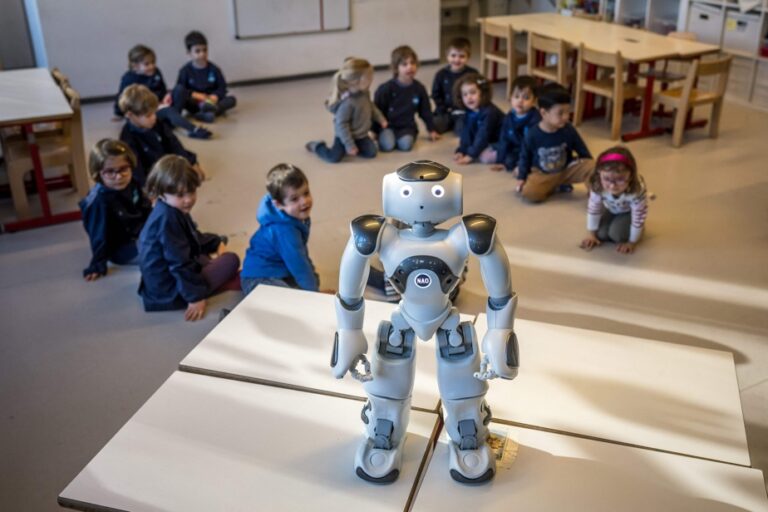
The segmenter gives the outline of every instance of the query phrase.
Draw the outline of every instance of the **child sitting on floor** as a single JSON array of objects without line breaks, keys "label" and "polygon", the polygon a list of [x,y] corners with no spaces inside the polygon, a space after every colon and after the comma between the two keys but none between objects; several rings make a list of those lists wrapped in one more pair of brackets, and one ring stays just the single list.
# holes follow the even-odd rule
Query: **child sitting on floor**
[{"label": "child sitting on floor", "polygon": [[648,209],[647,192],[643,178],[638,174],[636,162],[628,148],[617,146],[608,149],[598,156],[596,170],[590,178],[588,184],[590,192],[587,209],[587,224],[588,236],[581,241],[581,249],[590,250],[605,241],[616,242],[618,252],[628,254],[633,252],[642,235]]},{"label": "child sitting on floor", "polygon": [[340,70],[336,72],[332,80],[332,92],[325,104],[334,115],[334,128],[335,136],[333,144],[330,148],[322,141],[311,141],[306,144],[306,149],[317,154],[322,159],[331,163],[339,162],[345,154],[352,156],[358,155],[364,158],[374,158],[377,153],[376,145],[368,134],[372,125],[372,120],[376,120],[382,127],[387,128],[386,118],[371,101],[369,89],[373,78],[373,68],[367,60],[355,58],[347,58]]},{"label": "child sitting on floor", "polygon": [[456,81],[462,76],[469,73],[479,73],[476,69],[467,65],[470,55],[471,44],[469,40],[463,37],[458,37],[450,40],[447,52],[447,58],[448,64],[437,72],[433,80],[432,95],[435,105],[433,116],[436,131],[441,134],[453,129],[454,133],[458,135],[462,132],[464,117],[464,111],[454,105],[453,87]]},{"label": "child sitting on floor", "polygon": [[237,255],[226,251],[226,237],[200,233],[190,215],[197,198],[196,191],[201,183],[200,177],[185,158],[175,155],[166,155],[157,162],[149,175],[146,188],[150,197],[155,200],[155,205],[140,235],[139,242],[142,275],[139,290],[146,311],[159,311],[185,309],[185,320],[194,321],[202,318],[205,312],[208,297],[225,290],[240,290],[238,271],[240,261]]},{"label": "child sitting on floor", "polygon": [[242,291],[247,294],[260,284],[266,284],[315,291],[319,290],[319,279],[308,253],[307,245],[310,232],[310,215],[313,203],[307,178],[300,169],[290,164],[282,163],[272,168],[267,175],[267,192],[262,199],[256,215],[260,226],[251,239],[246,254],[242,272]]},{"label": "child sitting on floor", "polygon": [[125,116],[126,122],[121,132],[120,140],[126,143],[133,151],[137,158],[137,162],[134,168],[134,176],[141,186],[145,184],[147,175],[157,161],[163,156],[169,154],[174,154],[185,157],[199,174],[204,178],[204,173],[198,164],[196,154],[185,149],[174,133],[172,127],[168,121],[159,120],[157,116],[158,101],[156,96],[145,86],[138,84],[134,84],[127,87],[120,96],[119,105]]},{"label": "child sitting on floor", "polygon": [[496,152],[492,145],[498,141],[500,128],[504,114],[491,101],[492,90],[488,81],[478,73],[463,75],[456,83],[454,87],[454,100],[456,105],[464,109],[466,113],[458,147],[455,151],[453,159],[457,164],[463,165],[478,161],[488,164],[494,163],[496,159]]},{"label": "child sitting on floor", "polygon": [[151,203],[144,195],[139,184],[132,178],[132,170],[136,164],[136,157],[127,145],[120,141],[112,139],[102,139],[92,149],[89,157],[88,168],[95,185],[79,204],[82,214],[83,225],[89,237],[92,255],[90,263],[83,271],[85,281],[92,281],[107,274],[107,261],[120,265],[138,265],[138,251],[136,243],[140,232],[152,209]]},{"label": "child sitting on floor", "polygon": [[208,60],[208,43],[204,35],[198,31],[190,31],[185,38],[185,44],[190,61],[180,69],[176,85],[173,92],[173,102],[180,110],[185,109],[201,121],[212,123],[215,117],[223,114],[236,106],[236,97],[227,94],[227,83],[221,70],[213,63]]},{"label": "child sitting on floor", "polygon": [[183,128],[191,138],[209,139],[212,133],[204,127],[195,125],[183,117],[178,109],[172,105],[171,95],[167,90],[161,71],[156,67],[156,56],[153,50],[140,44],[132,47],[128,54],[129,70],[125,72],[121,79],[118,95],[115,100],[114,109],[115,117],[123,118],[123,113],[119,106],[119,98],[126,87],[133,84],[140,84],[145,86],[158,97],[159,104],[157,115],[160,120],[167,120],[176,128]]},{"label": "child sitting on floor", "polygon": [[505,169],[516,177],[521,151],[525,135],[530,128],[538,124],[541,118],[539,112],[535,107],[536,99],[535,91],[536,87],[536,81],[532,76],[520,75],[514,80],[512,86],[512,93],[509,99],[511,108],[503,120],[497,147],[496,164],[491,166],[491,170],[498,171]]},{"label": "child sitting on floor", "polygon": [[400,46],[393,50],[391,56],[391,66],[393,78],[378,87],[375,94],[374,101],[379,110],[386,116],[388,126],[374,126],[379,133],[378,138],[379,149],[384,152],[389,152],[396,148],[402,151],[410,151],[414,145],[418,130],[415,118],[417,112],[427,127],[431,140],[436,140],[440,137],[435,128],[432,115],[430,101],[425,88],[415,77],[419,64],[418,58],[414,50],[407,46]]},{"label": "child sitting on floor", "polygon": [[586,145],[575,128],[569,122],[571,97],[567,90],[558,84],[549,84],[538,89],[538,103],[541,120],[526,133],[518,168],[518,183],[515,190],[525,199],[533,203],[543,202],[556,190],[572,190],[572,184],[584,182],[594,169],[594,161]]}]

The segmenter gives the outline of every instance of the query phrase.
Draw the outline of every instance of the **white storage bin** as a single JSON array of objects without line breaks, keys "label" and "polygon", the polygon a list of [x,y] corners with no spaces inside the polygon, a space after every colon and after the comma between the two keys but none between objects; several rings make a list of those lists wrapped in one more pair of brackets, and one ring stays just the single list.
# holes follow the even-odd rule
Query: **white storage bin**
[{"label": "white storage bin", "polygon": [[723,36],[723,48],[727,50],[747,52],[756,56],[763,35],[762,30],[761,18],[759,14],[743,14],[737,11],[728,11],[726,18]]},{"label": "white storage bin", "polygon": [[696,3],[692,3],[689,12],[687,31],[696,33],[699,41],[716,45],[720,45],[720,38],[723,22],[723,11],[720,7]]},{"label": "white storage bin", "polygon": [[763,109],[768,109],[768,62],[764,61],[760,61],[758,64],[752,100],[752,104]]},{"label": "white storage bin", "polygon": [[730,98],[742,101],[749,101],[749,97],[752,80],[752,70],[754,65],[754,61],[744,58],[734,57],[731,65],[726,93]]}]

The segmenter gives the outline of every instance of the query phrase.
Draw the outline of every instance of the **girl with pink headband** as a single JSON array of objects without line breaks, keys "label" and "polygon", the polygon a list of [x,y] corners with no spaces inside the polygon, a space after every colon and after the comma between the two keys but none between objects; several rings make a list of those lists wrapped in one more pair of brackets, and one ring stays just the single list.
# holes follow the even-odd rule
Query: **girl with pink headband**
[{"label": "girl with pink headband", "polygon": [[587,237],[582,240],[580,247],[587,251],[608,241],[616,243],[618,252],[628,254],[633,252],[642,235],[648,208],[648,196],[643,179],[638,173],[636,162],[631,152],[626,147],[616,146],[606,150],[598,157],[595,170],[588,182],[590,192],[587,209]]}]

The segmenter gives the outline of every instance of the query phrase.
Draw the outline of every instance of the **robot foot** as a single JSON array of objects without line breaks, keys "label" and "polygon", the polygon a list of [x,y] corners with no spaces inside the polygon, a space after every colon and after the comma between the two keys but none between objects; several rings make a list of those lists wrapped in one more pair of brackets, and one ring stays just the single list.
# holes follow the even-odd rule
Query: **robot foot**
[{"label": "robot foot", "polygon": [[488,444],[484,443],[476,449],[469,449],[461,450],[455,443],[451,442],[449,444],[450,450],[449,462],[450,474],[453,479],[461,483],[468,484],[481,484],[491,480],[494,476],[495,472],[495,460],[493,452]]},{"label": "robot foot", "polygon": [[399,444],[388,449],[376,447],[376,441],[367,437],[358,448],[355,459],[356,474],[361,478],[367,481],[380,484],[387,484],[392,483],[398,478],[402,462],[402,453],[405,439],[404,435]]}]

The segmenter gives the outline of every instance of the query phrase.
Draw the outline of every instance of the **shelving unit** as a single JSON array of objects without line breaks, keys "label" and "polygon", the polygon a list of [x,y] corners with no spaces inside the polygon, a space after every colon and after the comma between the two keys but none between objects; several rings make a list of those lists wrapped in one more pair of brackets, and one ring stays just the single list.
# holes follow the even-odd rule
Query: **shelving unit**
[{"label": "shelving unit", "polygon": [[697,33],[700,41],[719,45],[723,52],[734,55],[726,94],[729,99],[764,110],[768,110],[768,56],[761,55],[761,50],[768,45],[768,0],[761,0],[758,6],[742,14],[737,0],[683,0],[680,7],[682,16],[679,24],[680,30]]},{"label": "shelving unit", "polygon": [[663,34],[676,30],[678,25],[680,2],[672,0],[602,0],[601,5],[601,12],[606,20],[613,22],[644,29]]}]

